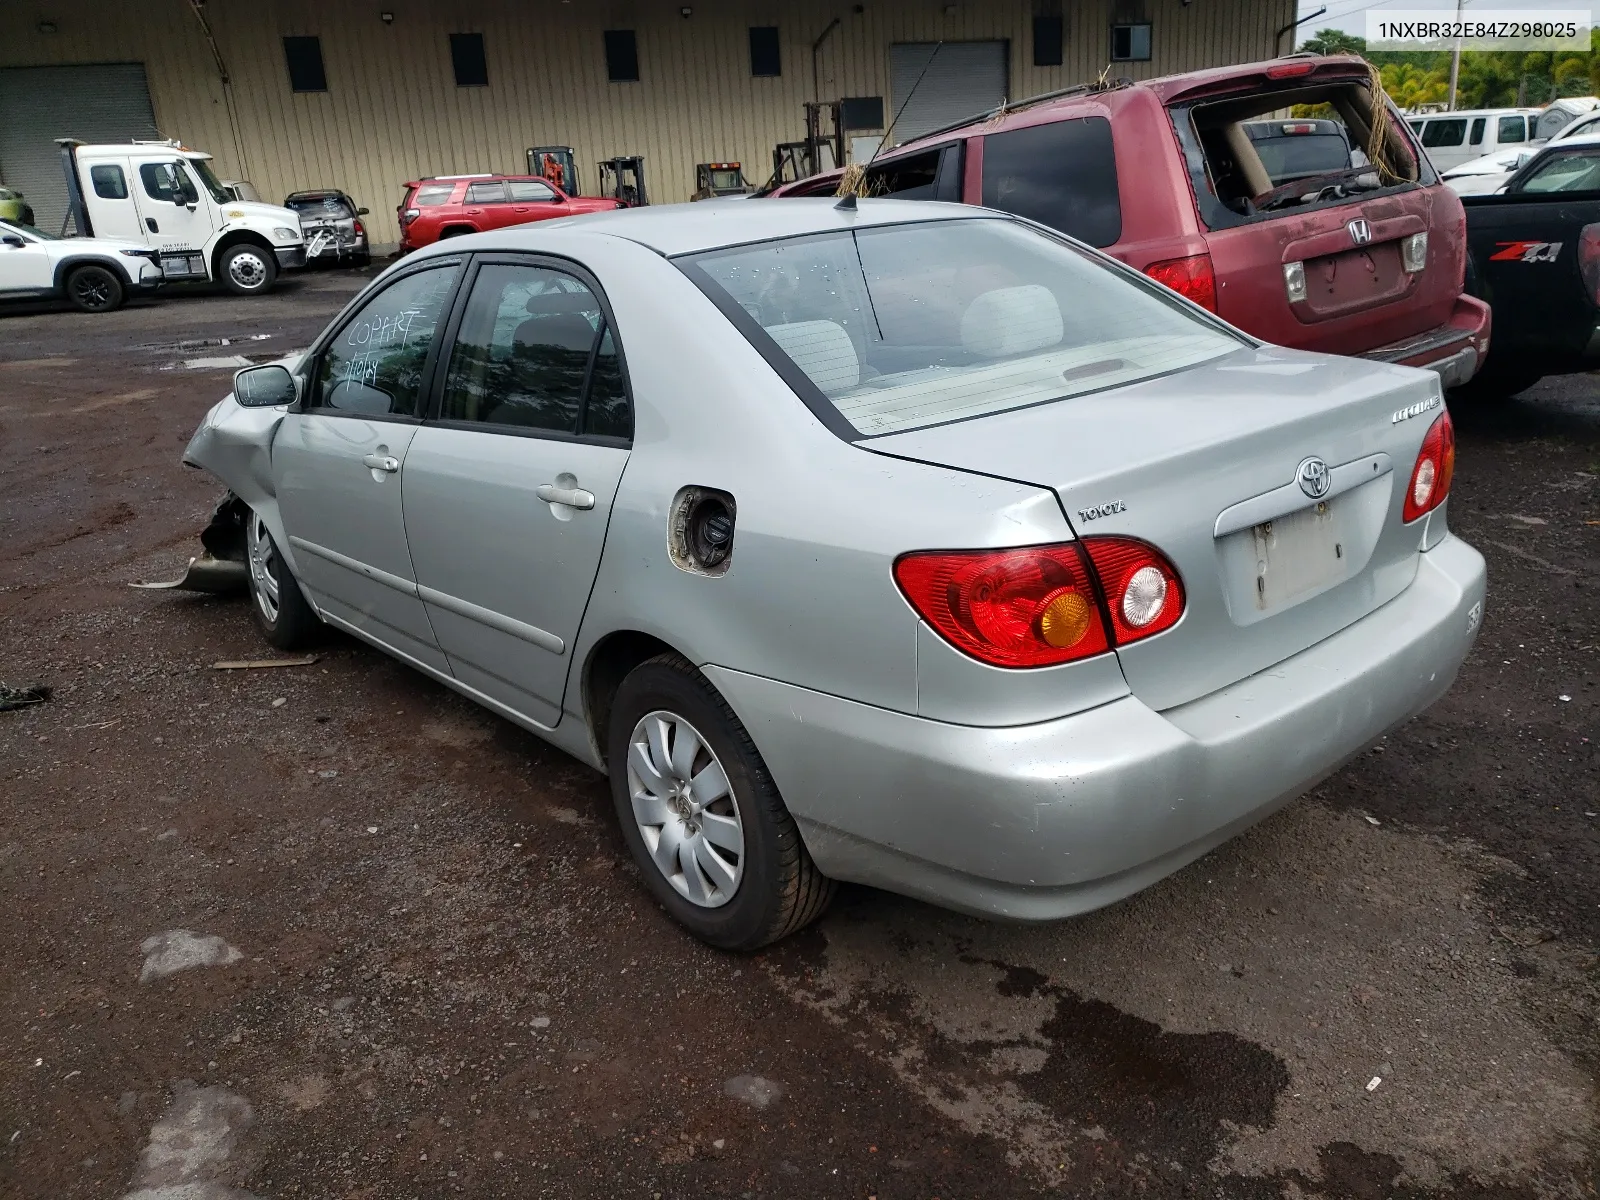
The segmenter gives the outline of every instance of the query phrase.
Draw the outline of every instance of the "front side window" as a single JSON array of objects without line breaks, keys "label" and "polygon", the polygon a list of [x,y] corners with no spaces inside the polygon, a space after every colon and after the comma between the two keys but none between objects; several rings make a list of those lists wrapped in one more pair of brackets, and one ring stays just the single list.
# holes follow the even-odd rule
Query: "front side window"
[{"label": "front side window", "polygon": [[1119,240],[1122,226],[1116,163],[1110,122],[1101,116],[1048,123],[989,135],[983,142],[983,205],[1032,219],[1100,248]]},{"label": "front side window", "polygon": [[318,408],[355,415],[420,417],[422,377],[430,348],[458,273],[454,264],[418,272],[394,282],[366,305],[337,333],[322,354],[318,369],[316,394]]},{"label": "front side window", "polygon": [[1229,353],[1249,343],[1187,310],[1159,288],[1014,221],[981,218],[888,226],[782,240],[688,256],[675,260],[781,372],[796,367],[808,384],[861,436],[883,435],[1055,401],[1157,376]]},{"label": "front side window", "polygon": [[469,204],[502,203],[507,201],[506,185],[502,180],[493,182],[476,183],[469,186],[466,193],[465,202]]},{"label": "front side window", "polygon": [[1576,150],[1547,157],[1511,190],[1521,194],[1591,192],[1600,190],[1600,155],[1591,150]]},{"label": "front side window", "polygon": [[1463,145],[1466,136],[1467,122],[1465,118],[1431,120],[1424,127],[1421,140],[1424,147],[1430,148],[1457,147]]},{"label": "front side window", "polygon": [[478,270],[451,353],[440,419],[576,435],[581,432],[586,388],[595,383],[590,402],[605,410],[590,421],[590,432],[613,433],[624,418],[615,411],[619,394],[626,409],[614,344],[605,328],[605,315],[596,294],[577,277],[548,268],[513,264],[489,264]]},{"label": "front side window", "polygon": [[1500,117],[1498,124],[1498,141],[1503,144],[1508,143],[1520,143],[1527,140],[1526,119],[1522,116]]},{"label": "front side window", "polygon": [[512,181],[507,184],[510,200],[517,203],[548,202],[556,200],[558,196],[549,185],[539,181]]},{"label": "front side window", "polygon": [[146,195],[157,201],[176,204],[190,204],[198,202],[198,191],[181,165],[174,163],[143,163],[139,168],[141,181]]}]

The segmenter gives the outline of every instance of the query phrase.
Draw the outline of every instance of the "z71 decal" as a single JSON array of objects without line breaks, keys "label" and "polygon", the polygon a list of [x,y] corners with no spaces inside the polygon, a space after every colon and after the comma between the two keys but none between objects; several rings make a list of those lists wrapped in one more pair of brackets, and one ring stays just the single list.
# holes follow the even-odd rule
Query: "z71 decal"
[{"label": "z71 decal", "polygon": [[1526,263],[1552,263],[1557,261],[1563,243],[1557,242],[1521,241],[1495,243],[1500,249],[1490,257],[1489,261],[1518,261]]}]

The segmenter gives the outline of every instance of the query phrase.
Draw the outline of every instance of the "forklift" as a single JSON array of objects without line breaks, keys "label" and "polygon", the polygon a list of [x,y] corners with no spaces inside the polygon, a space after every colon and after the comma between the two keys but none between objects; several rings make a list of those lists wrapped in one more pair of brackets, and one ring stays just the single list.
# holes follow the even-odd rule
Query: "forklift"
[{"label": "forklift", "polygon": [[601,161],[597,164],[599,177],[599,195],[617,200],[627,207],[641,207],[648,204],[643,167],[643,156],[624,156]]},{"label": "forklift", "polygon": [[528,175],[539,176],[568,196],[580,196],[580,186],[574,150],[569,146],[540,146],[530,148],[526,151]]},{"label": "forklift", "polygon": [[696,189],[690,200],[697,201],[726,196],[746,195],[753,189],[742,174],[742,164],[738,162],[702,163],[696,165]]},{"label": "forklift", "polygon": [[[773,173],[763,191],[831,170],[845,164],[845,131],[841,118],[842,101],[808,102],[804,104],[806,131],[806,140],[776,144],[773,151]],[[824,117],[832,131],[824,132]]]}]

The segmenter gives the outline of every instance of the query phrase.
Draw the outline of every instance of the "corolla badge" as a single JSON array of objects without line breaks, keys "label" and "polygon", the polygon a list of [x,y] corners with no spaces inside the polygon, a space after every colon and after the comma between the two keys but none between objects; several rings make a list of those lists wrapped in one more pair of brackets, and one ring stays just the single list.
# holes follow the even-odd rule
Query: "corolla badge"
[{"label": "corolla badge", "polygon": [[1355,245],[1364,245],[1370,242],[1372,238],[1370,223],[1365,218],[1357,218],[1347,223],[1347,229]]},{"label": "corolla badge", "polygon": [[1302,491],[1312,499],[1320,499],[1328,493],[1331,485],[1331,476],[1327,465],[1321,457],[1311,456],[1301,461],[1296,471],[1296,479]]}]

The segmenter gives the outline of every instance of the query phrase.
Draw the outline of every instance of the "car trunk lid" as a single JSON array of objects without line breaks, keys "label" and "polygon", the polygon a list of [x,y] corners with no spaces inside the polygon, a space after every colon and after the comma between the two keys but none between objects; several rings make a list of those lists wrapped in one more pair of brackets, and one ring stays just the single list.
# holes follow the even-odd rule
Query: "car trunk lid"
[{"label": "car trunk lid", "polygon": [[[1275,664],[1363,617],[1405,589],[1415,573],[1420,536],[1401,522],[1403,494],[1425,431],[1443,406],[1435,377],[1353,360],[1326,360],[1265,346],[1238,351],[1173,377],[864,442],[870,450],[1043,486],[1056,492],[1078,536],[1113,534],[1139,538],[1159,548],[1177,568],[1187,593],[1184,616],[1172,629],[1117,651],[1129,686],[1157,711],[1187,702]],[[1319,499],[1309,495],[1296,478],[1309,459],[1324,463],[1330,490]]]}]

